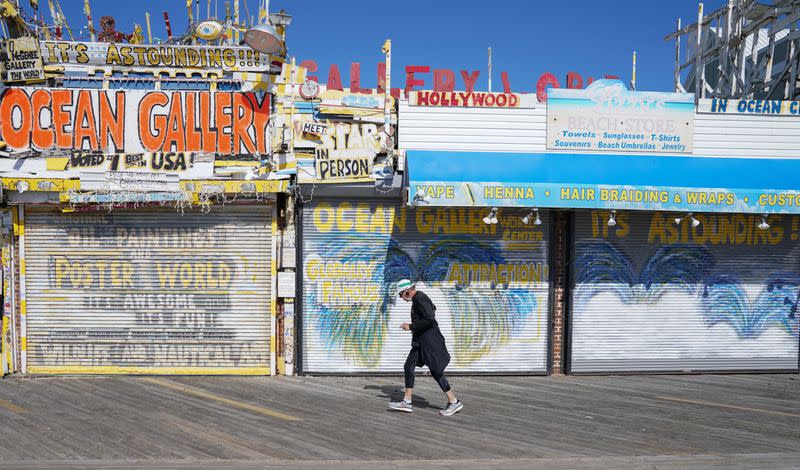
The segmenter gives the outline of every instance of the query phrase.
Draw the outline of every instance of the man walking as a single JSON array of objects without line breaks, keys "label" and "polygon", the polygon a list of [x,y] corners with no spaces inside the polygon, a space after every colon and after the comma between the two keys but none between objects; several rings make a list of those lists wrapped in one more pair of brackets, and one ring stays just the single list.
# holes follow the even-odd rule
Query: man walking
[{"label": "man walking", "polygon": [[405,392],[403,401],[389,403],[389,407],[394,410],[409,412],[413,412],[412,401],[413,389],[415,378],[415,367],[427,366],[432,375],[448,398],[448,406],[438,412],[444,416],[451,416],[463,409],[463,404],[457,399],[452,391],[447,379],[444,375],[444,371],[451,360],[443,337],[435,319],[435,306],[427,295],[420,291],[416,290],[415,286],[409,279],[402,279],[397,286],[397,293],[403,300],[412,302],[411,313],[411,323],[401,323],[401,329],[412,332],[412,347],[404,366],[405,380]]}]

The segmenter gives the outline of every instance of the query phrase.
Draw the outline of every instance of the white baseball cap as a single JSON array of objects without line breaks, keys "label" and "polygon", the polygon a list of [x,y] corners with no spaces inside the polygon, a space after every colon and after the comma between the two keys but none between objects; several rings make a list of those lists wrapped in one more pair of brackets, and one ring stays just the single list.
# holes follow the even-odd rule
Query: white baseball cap
[{"label": "white baseball cap", "polygon": [[414,285],[410,280],[406,279],[401,279],[397,284],[397,295],[400,295],[405,291],[410,288],[414,287]]}]

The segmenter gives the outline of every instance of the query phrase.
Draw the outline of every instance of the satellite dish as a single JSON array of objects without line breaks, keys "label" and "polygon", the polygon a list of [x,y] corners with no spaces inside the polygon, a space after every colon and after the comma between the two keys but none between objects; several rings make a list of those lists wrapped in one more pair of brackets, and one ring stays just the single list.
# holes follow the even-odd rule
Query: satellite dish
[{"label": "satellite dish", "polygon": [[244,37],[244,42],[253,49],[261,53],[283,55],[285,52],[285,44],[279,33],[269,24],[263,23],[253,27],[245,32]]},{"label": "satellite dish", "polygon": [[196,26],[195,31],[196,36],[201,39],[209,41],[214,40],[218,38],[223,34],[224,28],[222,24],[216,21],[210,20],[201,23]]}]

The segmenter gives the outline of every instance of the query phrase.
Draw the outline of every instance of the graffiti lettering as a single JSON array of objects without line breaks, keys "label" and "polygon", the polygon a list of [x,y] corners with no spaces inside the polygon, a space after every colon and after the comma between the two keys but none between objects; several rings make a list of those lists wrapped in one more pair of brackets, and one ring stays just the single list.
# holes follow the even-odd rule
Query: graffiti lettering
[{"label": "graffiti lettering", "polygon": [[784,238],[785,229],[782,225],[783,218],[779,215],[770,215],[770,228],[765,230],[759,229],[760,217],[755,215],[734,214],[730,215],[718,214],[698,214],[693,216],[701,222],[697,227],[693,227],[688,223],[674,224],[673,216],[657,213],[652,216],[648,233],[648,243],[657,243],[662,244],[679,242],[683,243],[692,242],[700,244],[725,245],[778,245]]},{"label": "graffiti lettering", "polygon": [[547,282],[549,273],[549,266],[542,262],[530,263],[502,263],[498,264],[486,263],[451,263],[446,282],[462,286],[478,283],[487,283],[517,285],[529,285],[537,283]]},{"label": "graffiti lettering", "polygon": [[172,288],[176,287],[202,289],[225,289],[231,285],[232,277],[232,270],[227,264],[221,261],[207,262],[165,263],[155,262],[160,288]]},{"label": "graffiti lettering", "polygon": [[81,289],[100,288],[118,288],[133,287],[133,280],[134,268],[131,262],[118,260],[82,260],[74,261],[62,256],[52,256],[50,260],[53,270],[52,285],[56,288],[69,287]]}]

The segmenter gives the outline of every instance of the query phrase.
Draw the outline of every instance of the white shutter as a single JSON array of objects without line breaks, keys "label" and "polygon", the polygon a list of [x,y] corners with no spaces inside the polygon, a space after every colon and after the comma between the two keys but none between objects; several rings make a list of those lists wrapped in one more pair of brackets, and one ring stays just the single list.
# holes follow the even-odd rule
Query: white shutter
[{"label": "white shutter", "polygon": [[111,212],[71,213],[27,209],[25,240],[27,257],[28,357],[30,373],[203,373],[268,374],[270,361],[271,235],[271,208],[248,208],[228,206],[207,213],[169,210],[116,210]]},{"label": "white shutter", "polygon": [[303,373],[400,373],[410,348],[411,334],[400,329],[400,323],[410,322],[410,304],[397,297],[394,287],[401,278],[410,278],[437,306],[436,317],[452,357],[448,372],[497,373],[545,373],[547,366],[547,321],[549,308],[548,213],[542,212],[542,225],[523,225],[520,220],[526,213],[519,210],[500,210],[498,225],[487,225],[481,220],[489,211],[475,208],[409,208],[386,202],[330,199],[314,202],[303,209],[302,303]]},{"label": "white shutter", "polygon": [[571,371],[577,372],[646,371],[798,370],[798,328],[797,305],[800,294],[800,224],[796,216],[769,216],[769,230],[758,229],[760,218],[755,215],[729,214],[697,214],[700,226],[692,227],[690,218],[677,225],[673,220],[677,214],[646,212],[619,212],[616,227],[607,227],[608,212],[576,212],[571,331]]}]

